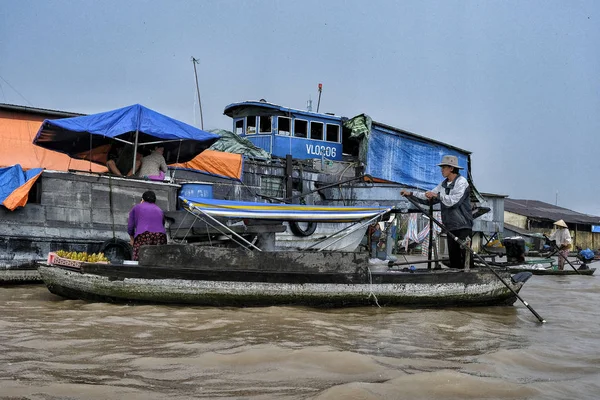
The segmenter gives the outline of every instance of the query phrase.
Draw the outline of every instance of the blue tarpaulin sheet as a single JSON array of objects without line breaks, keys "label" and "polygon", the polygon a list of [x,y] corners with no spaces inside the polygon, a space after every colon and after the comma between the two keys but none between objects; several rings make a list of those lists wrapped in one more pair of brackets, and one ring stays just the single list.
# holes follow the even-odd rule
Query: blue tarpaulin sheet
[{"label": "blue tarpaulin sheet", "polygon": [[40,168],[34,168],[24,172],[20,165],[16,165],[10,167],[0,168],[0,203],[12,211],[18,206],[23,206],[27,200],[27,196],[29,191],[29,187],[33,184],[32,180],[36,179],[43,170]]},{"label": "blue tarpaulin sheet", "polygon": [[443,155],[452,155],[457,156],[459,165],[468,171],[469,153],[434,142],[421,140],[417,137],[396,132],[388,132],[381,127],[373,126],[368,139],[368,144],[365,173],[374,177],[410,186],[421,189],[428,190],[439,184],[443,180],[440,169],[436,167],[440,162]]},{"label": "blue tarpaulin sheet", "polygon": [[84,116],[44,121],[32,143],[48,149],[65,153],[74,158],[89,160],[105,163],[107,150],[116,138],[117,139],[134,145],[136,133],[138,137],[138,145],[143,146],[147,144],[159,142],[165,147],[164,155],[167,163],[185,162],[190,160],[219,139],[218,135],[197,128],[147,108],[138,104],[106,112]]}]

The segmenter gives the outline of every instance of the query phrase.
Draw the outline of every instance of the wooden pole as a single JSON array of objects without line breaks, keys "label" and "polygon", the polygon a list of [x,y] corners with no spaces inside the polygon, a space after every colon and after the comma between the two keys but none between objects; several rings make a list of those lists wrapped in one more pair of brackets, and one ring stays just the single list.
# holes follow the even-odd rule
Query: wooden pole
[{"label": "wooden pole", "polygon": [[199,105],[200,116],[201,122],[201,127],[202,131],[204,129],[203,122],[203,116],[201,103],[200,96],[197,74],[196,65],[199,61],[200,60],[196,59],[192,56],[192,60],[194,68],[195,78],[197,90],[197,94]]},{"label": "wooden pole", "polygon": [[[443,224],[436,220],[433,222],[440,227],[447,235],[449,240],[453,240],[457,243],[464,249],[469,252],[472,257],[482,262],[485,267],[490,271],[512,292],[514,296],[524,304],[533,315],[537,318],[540,323],[545,323],[546,321],[512,288],[483,258],[476,253],[460,239],[449,231]],[[427,215],[427,212],[410,196],[405,196],[405,198],[419,210],[422,214]],[[433,214],[428,216],[433,220]]]},{"label": "wooden pole", "polygon": [[433,202],[430,201],[429,208],[429,233],[428,254],[428,260],[431,260],[428,264],[428,269],[431,269],[432,262],[431,264],[433,249]]}]

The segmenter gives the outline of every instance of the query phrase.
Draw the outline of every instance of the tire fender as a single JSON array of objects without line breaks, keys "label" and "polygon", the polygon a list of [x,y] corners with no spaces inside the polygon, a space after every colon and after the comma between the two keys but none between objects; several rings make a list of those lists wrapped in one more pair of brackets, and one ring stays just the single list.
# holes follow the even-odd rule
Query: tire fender
[{"label": "tire fender", "polygon": [[308,222],[307,226],[304,228],[300,227],[299,223],[295,221],[288,221],[288,224],[293,234],[297,236],[308,236],[312,235],[315,231],[317,227],[317,223],[315,222]]},{"label": "tire fender", "polygon": [[132,260],[133,250],[130,244],[124,240],[118,239],[111,239],[104,242],[101,246],[101,252],[105,253],[105,254],[110,261]]}]

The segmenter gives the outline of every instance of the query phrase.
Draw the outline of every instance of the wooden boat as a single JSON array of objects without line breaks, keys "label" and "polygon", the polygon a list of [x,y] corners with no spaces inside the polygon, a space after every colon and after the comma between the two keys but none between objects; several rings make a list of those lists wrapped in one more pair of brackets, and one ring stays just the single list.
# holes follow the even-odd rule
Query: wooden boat
[{"label": "wooden boat", "polygon": [[[173,303],[218,306],[264,306],[286,304],[326,307],[379,305],[384,306],[419,306],[428,307],[512,305],[517,297],[492,272],[482,269],[467,271],[452,270],[398,269],[369,265],[368,255],[361,253],[327,252],[267,252],[177,244],[160,246],[143,246],[140,251],[139,265],[109,264],[83,264],[77,268],[47,265],[39,266],[39,272],[45,284],[52,293],[66,298],[108,302],[130,302]],[[517,294],[532,273],[526,272],[512,276],[506,270],[500,274]]]},{"label": "wooden boat", "polygon": [[560,276],[569,275],[583,275],[590,276],[594,274],[596,268],[580,269],[576,271],[568,267],[563,270],[553,269],[552,267],[546,268],[533,268],[521,265],[516,266],[507,266],[508,270],[512,273],[526,272],[530,272],[534,275],[556,275]]},{"label": "wooden boat", "polygon": [[0,285],[27,284],[41,283],[42,280],[37,269],[37,263],[33,262],[31,263],[27,263],[8,269],[0,269]]},{"label": "wooden boat", "polygon": [[567,264],[563,270],[558,270],[555,264],[556,260],[549,258],[543,259],[532,259],[521,262],[489,262],[490,265],[506,269],[511,273],[530,272],[534,275],[554,275],[558,276],[573,275],[583,275],[590,276],[594,274],[596,268],[591,268],[585,263],[573,265],[575,267],[579,266],[576,271]]}]

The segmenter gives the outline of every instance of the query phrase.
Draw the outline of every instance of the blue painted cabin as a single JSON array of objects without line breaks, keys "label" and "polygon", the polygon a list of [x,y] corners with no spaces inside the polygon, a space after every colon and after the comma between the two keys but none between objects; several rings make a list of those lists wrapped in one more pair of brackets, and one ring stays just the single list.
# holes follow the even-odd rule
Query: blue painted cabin
[{"label": "blue painted cabin", "polygon": [[275,156],[285,158],[288,153],[296,159],[325,158],[331,160],[342,161],[342,117],[299,110],[284,107],[260,100],[229,104],[223,113],[233,119],[233,132],[242,137],[246,138],[258,147]]}]

